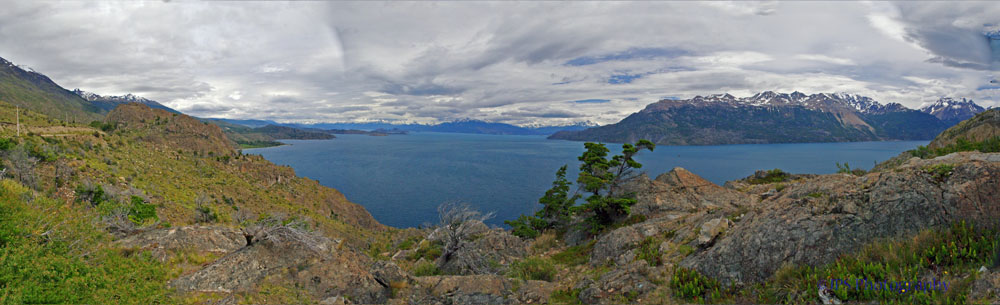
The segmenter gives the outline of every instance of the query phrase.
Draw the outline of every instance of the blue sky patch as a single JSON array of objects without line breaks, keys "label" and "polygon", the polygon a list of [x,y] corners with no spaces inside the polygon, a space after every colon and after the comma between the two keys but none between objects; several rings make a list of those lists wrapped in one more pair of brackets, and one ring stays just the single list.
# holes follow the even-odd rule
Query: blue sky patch
[{"label": "blue sky patch", "polygon": [[583,99],[585,100],[581,100],[571,101],[574,103],[607,103],[611,101],[607,99]]},{"label": "blue sky patch", "polygon": [[608,81],[609,84],[623,84],[630,83],[634,80],[642,77],[644,75],[638,74],[617,74],[611,76]]},{"label": "blue sky patch", "polygon": [[631,48],[621,52],[595,56],[588,56],[580,57],[567,61],[564,65],[575,66],[582,66],[611,61],[619,61],[641,59],[649,59],[661,57],[676,57],[689,54],[689,52],[680,49],[666,48]]}]

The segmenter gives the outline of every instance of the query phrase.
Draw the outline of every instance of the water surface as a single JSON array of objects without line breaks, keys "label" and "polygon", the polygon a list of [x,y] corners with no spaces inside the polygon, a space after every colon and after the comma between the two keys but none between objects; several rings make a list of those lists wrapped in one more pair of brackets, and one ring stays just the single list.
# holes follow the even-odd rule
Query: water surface
[{"label": "water surface", "polygon": [[[334,140],[295,140],[281,141],[290,145],[268,148],[243,150],[245,153],[260,154],[272,162],[293,167],[298,175],[317,180],[322,184],[340,190],[350,200],[364,206],[379,222],[396,227],[411,227],[436,221],[436,208],[441,202],[458,201],[465,202],[483,211],[493,211],[497,215],[489,223],[498,224],[538,208],[537,200],[550,187],[556,170],[565,163],[570,165],[570,180],[575,180],[579,163],[576,158],[583,152],[583,142],[548,140],[543,136],[517,136],[435,133],[414,133],[394,136],[339,135]],[[854,167],[869,169],[875,164],[919,145],[926,145],[929,141],[896,141],[888,142],[723,145],[719,146],[659,146],[652,152],[644,151],[636,158],[652,178],[675,167],[683,167],[717,184],[747,176],[760,169],[780,168],[788,172],[823,174],[836,172],[835,162],[848,162]],[[615,152],[620,152],[620,144],[607,144]]]}]

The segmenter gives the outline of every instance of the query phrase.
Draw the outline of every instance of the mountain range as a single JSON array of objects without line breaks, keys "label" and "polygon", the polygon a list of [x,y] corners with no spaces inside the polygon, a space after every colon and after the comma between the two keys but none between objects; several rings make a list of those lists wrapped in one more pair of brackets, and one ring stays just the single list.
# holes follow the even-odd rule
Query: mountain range
[{"label": "mountain range", "polygon": [[705,145],[771,143],[874,141],[895,140],[924,140],[932,138],[961,119],[971,117],[984,109],[970,101],[963,101],[960,107],[943,106],[956,104],[954,100],[945,98],[921,110],[910,109],[898,103],[883,104],[868,97],[844,93],[822,93],[808,95],[800,92],[784,93],[767,91],[748,97],[738,98],[729,94],[698,96],[685,100],[662,100],[651,104],[617,123],[578,131],[564,131],[553,134],[549,139],[613,142],[618,143],[649,139],[658,144],[673,145]]},{"label": "mountain range", "polygon": [[581,130],[598,125],[591,122],[582,122],[570,125],[552,126],[541,126],[525,127],[509,124],[469,119],[465,119],[435,124],[397,124],[386,122],[354,123],[317,123],[311,124],[289,123],[278,123],[274,121],[262,120],[215,119],[211,119],[252,127],[259,127],[269,125],[276,125],[307,129],[336,130],[362,130],[369,131],[382,129],[387,130],[397,129],[402,131],[421,132],[463,133],[505,135],[550,135],[556,132]]},{"label": "mountain range", "polygon": [[110,111],[120,105],[130,103],[137,103],[144,104],[152,108],[162,109],[172,113],[180,113],[180,112],[157,102],[146,98],[134,95],[130,93],[122,96],[103,96],[95,93],[84,91],[78,88],[71,91],[72,92],[94,105],[106,111]]}]

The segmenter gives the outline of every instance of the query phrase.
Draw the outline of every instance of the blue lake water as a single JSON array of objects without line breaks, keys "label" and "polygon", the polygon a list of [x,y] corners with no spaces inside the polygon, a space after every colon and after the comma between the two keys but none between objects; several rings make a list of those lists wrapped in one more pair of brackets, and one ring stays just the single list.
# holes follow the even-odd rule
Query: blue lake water
[{"label": "blue lake water", "polygon": [[[541,136],[517,136],[435,133],[412,133],[392,136],[338,135],[334,140],[287,140],[285,146],[244,150],[245,153],[258,154],[275,163],[292,166],[298,175],[317,180],[322,184],[340,190],[350,201],[362,204],[379,222],[396,227],[410,227],[433,223],[437,218],[436,207],[443,202],[461,201],[487,212],[492,211],[497,214],[489,223],[498,224],[538,208],[537,200],[551,185],[556,170],[565,163],[570,165],[569,180],[575,181],[578,164],[577,158],[583,151],[583,142],[548,140]],[[882,161],[919,145],[926,145],[929,141],[725,145],[719,146],[658,146],[654,152],[644,151],[636,158],[652,178],[675,167],[683,167],[717,184],[748,176],[756,170],[779,168],[789,172],[823,174],[836,172],[835,162],[848,162],[854,167],[869,169],[878,161]],[[613,152],[620,152],[620,144],[607,144]]]}]

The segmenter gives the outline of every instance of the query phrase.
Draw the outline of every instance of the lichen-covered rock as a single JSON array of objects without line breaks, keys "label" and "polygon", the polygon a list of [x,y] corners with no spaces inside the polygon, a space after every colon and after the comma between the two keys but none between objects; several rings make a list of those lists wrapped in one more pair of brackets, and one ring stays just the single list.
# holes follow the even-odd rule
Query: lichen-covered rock
[{"label": "lichen-covered rock", "polygon": [[924,229],[939,228],[964,219],[979,224],[996,225],[995,219],[1000,218],[1000,154],[959,153],[930,160],[913,159],[892,171],[870,174],[860,177],[843,174],[819,176],[788,187],[777,195],[762,202],[710,248],[688,257],[681,262],[682,267],[693,268],[728,285],[764,281],[784,263],[815,265],[831,262],[840,255],[854,252],[861,246],[880,238],[899,238],[913,235]]},{"label": "lichen-covered rock", "polygon": [[266,231],[258,236],[254,236],[251,244],[215,261],[199,271],[182,276],[170,282],[170,287],[182,292],[187,291],[227,293],[252,291],[265,280],[288,284],[304,289],[317,300],[326,300],[332,297],[347,297],[355,303],[381,303],[387,300],[389,292],[388,287],[381,284],[369,270],[370,263],[368,258],[324,237],[285,226],[279,226]]},{"label": "lichen-covered rock", "polygon": [[754,201],[751,197],[737,191],[719,186],[692,173],[683,168],[677,167],[666,173],[660,175],[654,180],[641,176],[627,187],[627,192],[633,192],[637,194],[637,203],[632,208],[632,213],[645,215],[649,218],[654,218],[668,212],[687,211],[706,209],[716,209],[733,210],[752,205]]},{"label": "lichen-covered rock", "polygon": [[1000,272],[996,271],[991,272],[987,270],[987,271],[979,273],[975,282],[973,282],[968,298],[970,304],[1000,304]]},{"label": "lichen-covered rock", "polygon": [[577,289],[581,289],[579,296],[580,301],[586,304],[595,304],[618,303],[612,301],[624,298],[634,300],[655,289],[656,285],[651,281],[656,275],[656,270],[644,262],[640,261],[618,267],[603,275],[597,281],[586,279],[577,284]]},{"label": "lichen-covered rock", "polygon": [[440,257],[438,263],[442,271],[448,274],[468,275],[475,274],[501,274],[505,272],[508,265],[526,255],[526,242],[502,229],[480,231],[467,240],[463,240],[457,245],[457,250],[449,255]]},{"label": "lichen-covered rock", "polygon": [[514,304],[519,303],[512,299],[512,283],[510,279],[497,275],[466,275],[462,276],[432,276],[416,278],[417,283],[429,292],[428,299],[422,299],[420,303],[472,304],[481,304],[486,305]]},{"label": "lichen-covered rock", "polygon": [[153,256],[161,261],[166,261],[173,257],[178,251],[192,251],[200,253],[208,253],[223,254],[235,251],[245,246],[247,242],[243,234],[233,228],[217,226],[185,226],[182,227],[152,230],[143,232],[129,236],[117,241],[119,245],[128,248],[137,248],[143,250],[149,250]]}]

